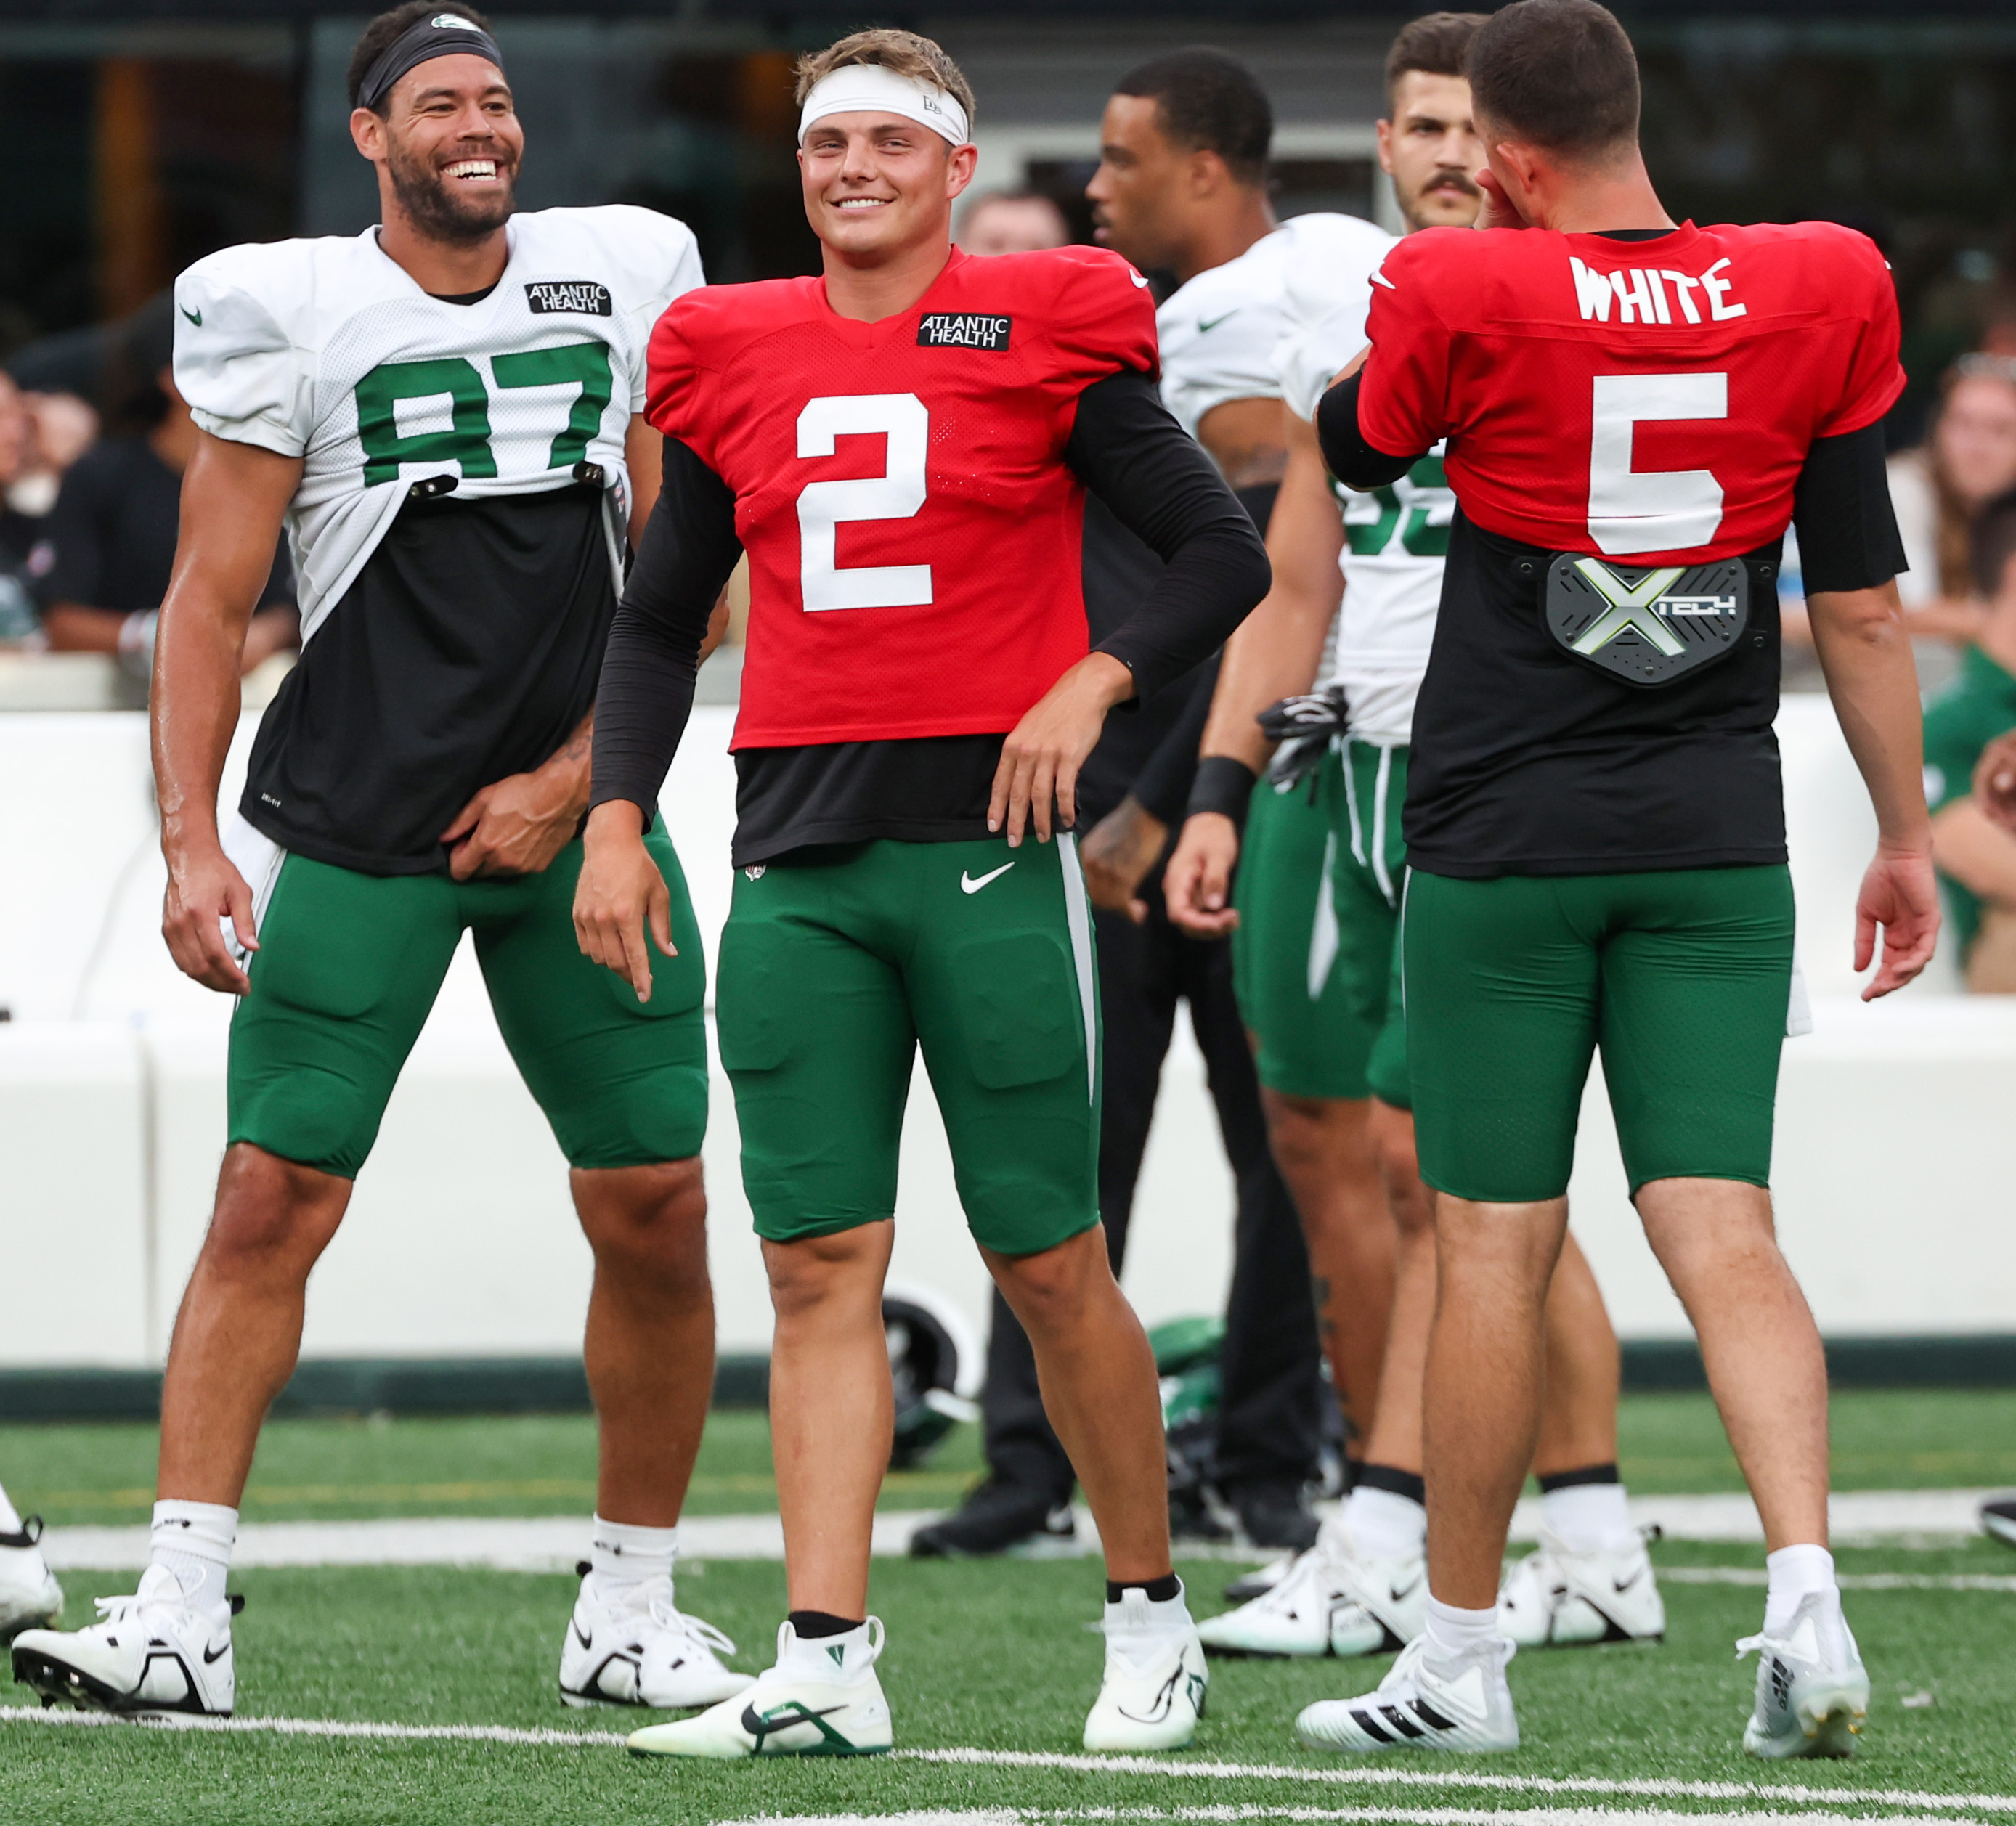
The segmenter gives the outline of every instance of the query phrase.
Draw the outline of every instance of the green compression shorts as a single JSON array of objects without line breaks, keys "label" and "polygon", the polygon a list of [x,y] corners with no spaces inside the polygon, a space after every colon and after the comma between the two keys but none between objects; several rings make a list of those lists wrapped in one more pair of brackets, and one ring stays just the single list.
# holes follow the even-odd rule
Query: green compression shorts
[{"label": "green compression shorts", "polygon": [[1010,848],[995,838],[970,842],[877,842],[817,850],[739,872],[719,954],[717,1009],[720,1055],[733,1082],[741,1134],[743,1181],[759,1235],[780,1242],[830,1234],[891,1217],[895,1210],[901,1127],[920,1043],[950,1145],[958,1190],[971,1232],[983,1245],[1011,1256],[1043,1251],[1097,1222],[1098,1020],[1090,911],[1071,839]]},{"label": "green compression shorts", "polygon": [[1333,749],[1311,779],[1283,790],[1264,778],[1255,785],[1250,803],[1235,886],[1240,922],[1233,935],[1234,982],[1242,1019],[1255,1041],[1259,1080],[1271,1091],[1300,1098],[1363,1098],[1370,1037],[1351,1009],[1340,958],[1338,922],[1329,878],[1334,846],[1332,800],[1342,803],[1341,763]]},{"label": "green compression shorts", "polygon": [[289,854],[283,860],[259,925],[260,948],[250,964],[250,988],[232,1015],[229,1066],[229,1138],[349,1179],[369,1156],[396,1080],[433,1005],[464,929],[471,931],[494,1010],[514,1060],[573,1167],[596,1170],[686,1159],[700,1152],[707,1113],[703,952],[681,869],[668,839],[653,832],[646,844],[670,888],[675,959],[655,958],[652,1001],[640,1005],[627,983],[580,954],[571,916],[582,847],[575,840],[539,875],[455,882],[446,874],[376,877]]},{"label": "green compression shorts", "polygon": [[1791,981],[1795,909],[1788,871],[1780,865],[1571,877],[1458,879],[1412,872],[1405,907],[1405,985],[1418,1147],[1423,1177],[1441,1192],[1480,1202],[1529,1202],[1561,1196],[1568,1185],[1581,1097],[1593,1051],[1599,1045],[1630,1188],[1667,1177],[1722,1178],[1768,1185],[1776,1085]]},{"label": "green compression shorts", "polygon": [[1359,1100],[1371,1094],[1402,1108],[1408,1105],[1405,1038],[1398,992],[1398,903],[1405,869],[1400,814],[1406,792],[1406,749],[1352,741],[1327,754],[1314,781],[1282,793],[1265,778],[1255,786],[1236,886],[1241,922],[1234,933],[1235,981],[1244,1020],[1255,1039],[1259,1077],[1266,1087],[1287,1096]]}]

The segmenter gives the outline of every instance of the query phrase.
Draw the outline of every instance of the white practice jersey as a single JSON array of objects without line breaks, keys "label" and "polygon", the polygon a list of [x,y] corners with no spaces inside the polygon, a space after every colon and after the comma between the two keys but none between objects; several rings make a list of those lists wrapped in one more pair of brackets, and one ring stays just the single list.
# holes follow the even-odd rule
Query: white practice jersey
[{"label": "white practice jersey", "polygon": [[[1444,476],[1439,444],[1397,483],[1363,494],[1333,483],[1345,522],[1343,602],[1319,688],[1336,684],[1345,694],[1351,735],[1388,745],[1409,741],[1415,699],[1429,660],[1456,501]],[[1287,293],[1289,324],[1276,352],[1280,391],[1292,411],[1309,419],[1332,379],[1365,346],[1370,278],[1384,256],[1384,246],[1368,258],[1304,259],[1291,269]]]},{"label": "white practice jersey", "polygon": [[1317,273],[1338,268],[1375,269],[1393,238],[1367,221],[1344,214],[1319,213],[1292,217],[1233,261],[1195,275],[1170,297],[1157,313],[1163,402],[1192,436],[1210,410],[1233,399],[1282,397],[1276,350],[1293,324],[1287,301],[1291,275],[1302,268]]},{"label": "white practice jersey", "polygon": [[648,337],[671,300],[703,282],[693,234],[681,222],[639,207],[607,206],[520,214],[508,224],[509,261],[499,282],[480,301],[461,305],[431,297],[380,248],[375,228],[358,235],[237,246],[199,261],[178,279],[175,379],[201,428],[218,437],[304,459],[304,473],[287,516],[305,642],[356,580],[418,480],[454,476],[458,498],[527,495],[571,484],[583,463],[599,469],[605,484],[612,563],[617,564],[629,497],[625,448],[631,417],[644,405]]}]

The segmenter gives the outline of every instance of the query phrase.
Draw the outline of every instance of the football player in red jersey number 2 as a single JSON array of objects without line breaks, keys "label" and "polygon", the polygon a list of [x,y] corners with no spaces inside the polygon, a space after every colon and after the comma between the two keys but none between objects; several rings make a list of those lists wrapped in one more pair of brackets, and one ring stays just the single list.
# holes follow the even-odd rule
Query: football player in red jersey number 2
[{"label": "football player in red jersey number 2", "polygon": [[1519,1740],[1492,1604],[1510,1511],[1535,1443],[1545,1289],[1563,1238],[1577,1111],[1598,1044],[1633,1195],[1650,1241],[1695,1326],[1712,1391],[1765,1527],[1769,1579],[1747,1749],[1766,1757],[1846,1754],[1870,1694],[1827,1553],[1827,1372],[1814,1321],[1775,1241],[1769,1182],[1777,1066],[1793,1009],[1793,912],[1773,722],[1779,675],[1774,575],[1782,535],[1796,520],[1819,654],[1881,832],[1858,901],[1858,969],[1883,953],[1866,997],[1901,987],[1924,967],[1937,933],[1915,676],[1893,581],[1903,561],[1884,474],[1881,420],[1903,387],[1895,289],[1874,246],[1834,225],[1700,228],[1665,214],[1639,156],[1636,56],[1618,22],[1594,0],[1515,0],[1479,27],[1467,64],[1488,167],[1481,232],[1431,228],[1396,245],[1373,285],[1369,359],[1324,395],[1318,425],[1330,469],[1352,487],[1388,483],[1441,438],[1457,504],[1436,631],[1417,709],[1405,826],[1404,985],[1421,1171],[1438,1197],[1439,1298],[1424,1393],[1430,1590],[1427,1624],[1373,1696],[1310,1706],[1298,1724],[1305,1742],[1345,1750],[1510,1749]]},{"label": "football player in red jersey number 2", "polygon": [[[974,174],[970,90],[941,49],[907,32],[857,34],[800,66],[800,158],[807,215],[823,244],[823,277],[703,289],[661,318],[652,347],[648,413],[664,436],[668,478],[618,616],[599,688],[588,857],[575,915],[584,949],[650,993],[650,941],[665,951],[664,891],[641,838],[686,721],[706,613],[740,553],[748,554],[752,599],[740,716],[734,897],[718,958],[718,1028],[776,1313],[771,1410],[790,1605],[775,1667],[734,1702],[632,1737],[639,1751],[691,1756],[864,1753],[890,1747],[891,1713],[874,1671],[883,1634],[867,1611],[871,1521],[893,1424],[880,1293],[891,1250],[901,1118],[919,1044],[944,1119],[968,1226],[1035,1347],[1045,1403],[1094,1510],[1108,1569],[1105,1680],[1083,1731],[1093,1750],[1153,1750],[1189,1742],[1205,1695],[1206,1665],[1171,1563],[1157,1389],[1146,1336],[1112,1278],[1095,1204],[1100,1055],[1089,906],[1071,834],[1075,776],[1111,708],[1175,678],[1214,650],[1266,590],[1265,549],[1215,469],[1157,402],[1154,306],[1140,275],[1112,253],[1079,247],[974,260],[951,248],[950,210]],[[1090,487],[1167,563],[1135,614],[1091,653],[1080,581],[1080,516]]]}]

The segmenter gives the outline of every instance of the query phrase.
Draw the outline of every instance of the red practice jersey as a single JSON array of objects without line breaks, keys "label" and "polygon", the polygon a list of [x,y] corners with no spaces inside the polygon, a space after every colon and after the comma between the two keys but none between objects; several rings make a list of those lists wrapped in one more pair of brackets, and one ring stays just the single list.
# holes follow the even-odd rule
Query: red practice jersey
[{"label": "red practice jersey", "polygon": [[1466,516],[1488,531],[1547,550],[1625,559],[1634,566],[1715,560],[1759,550],[1782,536],[1791,519],[1795,485],[1813,440],[1859,430],[1881,417],[1903,389],[1896,296],[1887,265],[1866,236],[1831,223],[1697,228],[1690,222],[1655,239],[1630,242],[1590,233],[1432,228],[1396,243],[1375,278],[1367,332],[1373,349],[1361,384],[1358,422],[1366,441],[1395,456],[1421,451],[1447,438],[1446,473]]},{"label": "red practice jersey", "polygon": [[1083,489],[1063,460],[1081,393],[1119,370],[1156,371],[1154,308],[1144,279],[1117,254],[1078,247],[977,259],[958,253],[920,302],[902,315],[869,324],[837,315],[819,278],[708,287],[679,298],[659,322],[651,342],[647,412],[653,426],[688,445],[730,488],[750,567],[751,615],[734,747],[742,749],[1006,732],[1089,648],[1080,573]]}]

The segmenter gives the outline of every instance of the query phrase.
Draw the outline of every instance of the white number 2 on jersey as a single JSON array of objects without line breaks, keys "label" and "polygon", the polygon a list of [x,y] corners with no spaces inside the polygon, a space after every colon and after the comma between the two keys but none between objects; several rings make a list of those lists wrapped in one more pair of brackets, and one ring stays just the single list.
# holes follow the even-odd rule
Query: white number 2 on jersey
[{"label": "white number 2 on jersey", "polygon": [[915,516],[925,502],[929,417],[927,408],[913,393],[816,397],[808,402],[797,420],[797,454],[801,458],[833,456],[838,436],[887,434],[885,471],[881,476],[808,482],[798,494],[803,606],[808,611],[931,604],[934,598],[930,565],[838,567],[836,563],[837,527],[844,522],[901,519]]},{"label": "white number 2 on jersey", "polygon": [[1727,419],[1727,374],[1690,372],[1670,374],[1600,375],[1594,377],[1588,522],[1590,535],[1600,551],[1608,555],[1685,549],[1708,545],[1715,537],[1723,518],[1723,491],[1711,470],[1638,471],[1633,467],[1634,428],[1638,422]]}]

